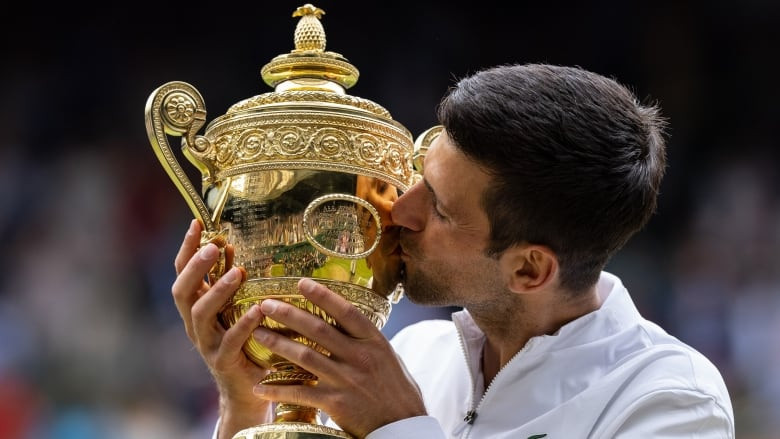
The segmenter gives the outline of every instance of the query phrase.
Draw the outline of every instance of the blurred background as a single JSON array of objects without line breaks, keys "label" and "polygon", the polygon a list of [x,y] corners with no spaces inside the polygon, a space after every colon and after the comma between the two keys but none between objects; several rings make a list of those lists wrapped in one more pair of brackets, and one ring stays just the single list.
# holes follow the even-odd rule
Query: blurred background
[{"label": "blurred background", "polygon": [[[16,5],[21,11],[0,15],[0,240],[5,248],[0,253],[0,438],[202,438],[210,436],[217,410],[213,383],[187,338],[170,296],[174,256],[192,215],[154,156],[144,128],[143,111],[148,94],[167,81],[182,80],[195,85],[205,98],[209,122],[237,101],[271,90],[260,80],[259,69],[273,57],[293,49],[294,9],[304,3],[285,1],[244,4],[197,2],[175,5],[144,1],[84,5],[65,1],[44,8],[33,1]],[[669,164],[656,217],[610,264],[609,270],[621,276],[644,315],[708,356],[721,369],[733,400],[739,438],[780,438],[780,160],[777,61],[780,45],[780,2],[767,0],[532,2],[369,2],[321,0],[329,49],[343,54],[362,72],[359,82],[349,93],[378,102],[415,135],[435,123],[434,110],[441,96],[459,77],[496,64],[538,62],[580,66],[627,83],[644,102],[658,102],[670,123]],[[384,330],[389,336],[408,323],[427,316],[446,317],[450,310],[423,309],[401,302]]]}]

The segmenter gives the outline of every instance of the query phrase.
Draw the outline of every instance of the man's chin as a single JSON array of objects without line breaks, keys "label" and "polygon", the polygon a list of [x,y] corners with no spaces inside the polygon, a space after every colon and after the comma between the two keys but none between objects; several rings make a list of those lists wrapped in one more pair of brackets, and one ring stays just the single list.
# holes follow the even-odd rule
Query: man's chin
[{"label": "man's chin", "polygon": [[414,294],[414,289],[410,290],[407,285],[402,283],[404,293],[404,297],[410,302],[416,305],[423,306],[440,306],[431,302],[429,298],[424,297],[420,297]]},{"label": "man's chin", "polygon": [[431,307],[450,306],[449,300],[445,295],[441,294],[441,290],[430,284],[424,280],[410,275],[405,266],[402,271],[401,284],[404,290],[404,296],[411,302],[417,305]]}]

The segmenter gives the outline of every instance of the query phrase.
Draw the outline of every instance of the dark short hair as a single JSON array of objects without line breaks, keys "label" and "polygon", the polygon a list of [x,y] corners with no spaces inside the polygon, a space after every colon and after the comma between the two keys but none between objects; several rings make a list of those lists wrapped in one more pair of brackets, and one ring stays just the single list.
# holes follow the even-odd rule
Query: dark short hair
[{"label": "dark short hair", "polygon": [[561,286],[572,292],[584,291],[593,285],[609,259],[630,237],[644,226],[656,208],[656,201],[666,164],[664,132],[665,124],[656,106],[640,104],[632,92],[614,80],[579,68],[537,64],[500,66],[481,71],[458,82],[439,105],[439,119],[456,147],[492,175],[492,185],[482,196],[482,204],[491,223],[489,255],[496,257],[512,245],[526,243],[548,245],[559,257]]}]

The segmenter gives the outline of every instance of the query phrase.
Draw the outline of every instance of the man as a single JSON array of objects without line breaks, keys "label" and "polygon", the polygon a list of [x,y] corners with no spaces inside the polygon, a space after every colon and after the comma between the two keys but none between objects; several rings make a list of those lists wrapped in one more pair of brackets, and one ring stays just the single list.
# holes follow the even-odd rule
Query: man
[{"label": "man", "polygon": [[[339,427],[359,438],[543,438],[734,437],[733,414],[727,391],[719,372],[707,359],[640,316],[618,278],[602,271],[608,260],[653,214],[665,164],[663,125],[656,108],[641,106],[627,89],[612,80],[580,69],[545,65],[512,65],[485,70],[463,80],[444,98],[438,114],[445,131],[432,143],[424,162],[424,179],[396,200],[390,216],[400,231],[402,270],[407,298],[421,304],[463,306],[452,322],[426,321],[401,331],[390,345],[378,330],[346,301],[307,278],[299,283],[300,292],[332,315],[343,327],[339,330],[302,311],[268,299],[226,331],[215,320],[219,307],[239,285],[240,271],[235,268],[210,288],[201,281],[218,252],[212,244],[196,252],[198,227],[194,222],[175,261],[179,276],[172,289],[189,334],[215,376],[221,394],[220,438],[269,419],[269,400],[320,407]],[[264,375],[241,354],[241,345],[249,336],[319,376],[317,386],[252,386]],[[257,326],[263,313],[316,341],[331,353],[330,358]]]}]

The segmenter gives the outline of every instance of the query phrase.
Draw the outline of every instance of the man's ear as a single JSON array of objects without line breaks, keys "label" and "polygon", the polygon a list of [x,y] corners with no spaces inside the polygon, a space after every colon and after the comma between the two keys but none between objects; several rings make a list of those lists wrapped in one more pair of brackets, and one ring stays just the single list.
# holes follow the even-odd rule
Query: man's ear
[{"label": "man's ear", "polygon": [[532,294],[540,292],[546,289],[557,280],[559,273],[559,266],[556,254],[549,247],[538,245],[515,245],[504,251],[500,259],[501,270],[507,280],[508,289],[518,294]]}]

